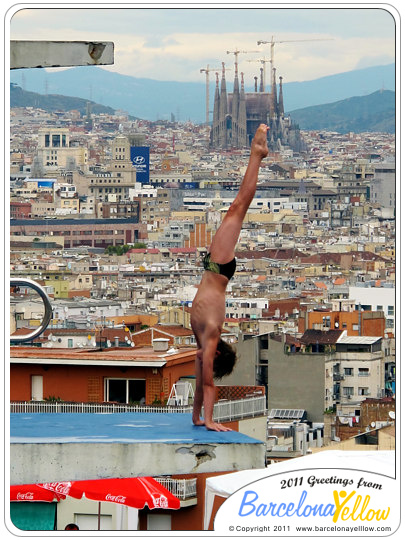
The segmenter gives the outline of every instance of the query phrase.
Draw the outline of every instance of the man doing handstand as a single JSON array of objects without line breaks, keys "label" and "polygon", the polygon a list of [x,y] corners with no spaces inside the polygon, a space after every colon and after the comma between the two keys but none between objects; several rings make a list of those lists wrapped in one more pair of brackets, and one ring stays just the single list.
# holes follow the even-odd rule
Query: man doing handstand
[{"label": "man doing handstand", "polygon": [[[204,259],[204,272],[196,295],[193,302],[191,312],[191,325],[196,338],[198,348],[196,358],[196,385],[192,420],[195,425],[205,425],[207,429],[217,431],[231,431],[226,427],[213,421],[213,410],[215,398],[215,389],[214,378],[218,379],[232,372],[236,359],[236,354],[232,347],[220,338],[225,315],[225,294],[226,288],[236,269],[236,263],[234,250],[238,240],[244,218],[255,194],[259,170],[262,159],[268,155],[267,138],[268,127],[261,123],[252,141],[250,157],[246,171],[238,193],[225,216],[213,239],[208,253]],[[204,421],[200,417],[201,409],[204,404]]]}]

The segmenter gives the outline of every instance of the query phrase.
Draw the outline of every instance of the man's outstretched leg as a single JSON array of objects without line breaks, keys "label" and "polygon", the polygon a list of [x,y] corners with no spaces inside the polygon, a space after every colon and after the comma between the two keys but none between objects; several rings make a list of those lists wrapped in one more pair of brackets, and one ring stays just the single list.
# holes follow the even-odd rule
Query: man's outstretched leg
[{"label": "man's outstretched leg", "polygon": [[262,123],[257,130],[251,145],[251,153],[247,169],[237,195],[224,218],[213,239],[210,249],[211,259],[217,263],[223,264],[228,262],[234,258],[234,249],[237,243],[245,216],[250,205],[255,195],[259,170],[262,159],[268,155],[267,134],[269,128]]}]

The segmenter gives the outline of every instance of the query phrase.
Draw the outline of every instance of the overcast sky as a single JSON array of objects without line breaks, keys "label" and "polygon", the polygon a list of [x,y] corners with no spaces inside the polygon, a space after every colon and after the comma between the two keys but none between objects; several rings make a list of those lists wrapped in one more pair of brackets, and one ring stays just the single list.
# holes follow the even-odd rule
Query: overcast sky
[{"label": "overcast sky", "polygon": [[311,8],[304,4],[299,9],[287,7],[280,9],[258,7],[221,9],[216,7],[197,8],[192,7],[111,8],[109,4],[97,4],[104,7],[78,8],[76,3],[69,8],[45,7],[39,3],[39,7],[18,8],[14,7],[9,10],[10,38],[18,40],[111,41],[115,44],[114,65],[104,67],[122,74],[161,80],[202,81],[204,76],[199,70],[208,66],[217,70],[224,61],[227,68],[233,69],[235,55],[226,51],[249,51],[239,54],[239,67],[248,82],[260,71],[260,59],[270,59],[270,45],[257,45],[258,40],[274,41],[274,58],[278,76],[283,76],[284,82],[303,81],[361,68],[392,63],[395,59],[395,28],[398,15],[388,4],[383,7],[373,4],[352,8],[343,7]]}]

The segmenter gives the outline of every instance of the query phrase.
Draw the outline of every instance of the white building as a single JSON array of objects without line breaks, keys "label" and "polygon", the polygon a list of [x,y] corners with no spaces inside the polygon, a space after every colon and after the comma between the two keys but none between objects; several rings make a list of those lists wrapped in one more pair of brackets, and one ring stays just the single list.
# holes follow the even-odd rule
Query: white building
[{"label": "white building", "polygon": [[257,319],[262,318],[263,314],[263,310],[268,309],[268,298],[244,298],[226,298],[226,318],[240,318]]}]

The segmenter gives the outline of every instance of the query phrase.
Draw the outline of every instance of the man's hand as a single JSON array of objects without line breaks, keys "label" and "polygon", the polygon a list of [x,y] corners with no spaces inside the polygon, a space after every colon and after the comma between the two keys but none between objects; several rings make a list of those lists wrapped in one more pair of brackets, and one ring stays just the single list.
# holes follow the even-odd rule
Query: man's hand
[{"label": "man's hand", "polygon": [[267,137],[267,132],[269,128],[266,124],[261,124],[258,128],[252,141],[251,150],[251,155],[258,155],[261,159],[265,158],[268,154]]},{"label": "man's hand", "polygon": [[221,431],[225,432],[228,431],[232,431],[232,429],[222,425],[222,424],[217,423],[213,422],[208,423],[206,421],[205,424],[207,430],[211,430],[219,432]]}]

